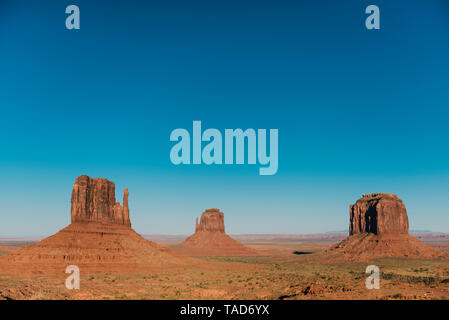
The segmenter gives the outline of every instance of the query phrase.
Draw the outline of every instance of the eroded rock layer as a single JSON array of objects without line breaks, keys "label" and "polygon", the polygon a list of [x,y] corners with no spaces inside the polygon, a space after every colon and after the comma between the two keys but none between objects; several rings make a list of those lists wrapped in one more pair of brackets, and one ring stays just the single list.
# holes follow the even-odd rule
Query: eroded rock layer
[{"label": "eroded rock layer", "polygon": [[409,226],[407,212],[404,204],[395,194],[379,193],[372,194],[364,194],[361,199],[357,200],[355,204],[350,206],[350,235],[361,233],[386,234],[408,234]]},{"label": "eroded rock layer", "polygon": [[448,257],[445,253],[431,247],[425,244],[408,234],[409,225],[407,213],[405,206],[401,200],[394,194],[377,193],[363,195],[361,199],[357,200],[355,204],[350,206],[350,224],[349,228],[350,234],[346,239],[331,248],[327,253],[329,256],[340,257],[350,260],[368,260],[381,257],[424,258],[432,259]]},{"label": "eroded rock layer", "polygon": [[115,224],[127,226],[131,226],[129,215],[128,200],[129,193],[127,188],[124,191],[123,206],[115,200],[115,184],[107,179],[97,178],[92,178],[84,175],[77,178],[72,191],[71,204],[71,222],[97,222],[105,224]]},{"label": "eroded rock layer", "polygon": [[199,232],[206,231],[214,232],[225,233],[224,218],[224,213],[220,212],[218,208],[212,208],[206,210],[201,216],[200,224],[197,217],[196,222],[196,228],[195,232]]}]

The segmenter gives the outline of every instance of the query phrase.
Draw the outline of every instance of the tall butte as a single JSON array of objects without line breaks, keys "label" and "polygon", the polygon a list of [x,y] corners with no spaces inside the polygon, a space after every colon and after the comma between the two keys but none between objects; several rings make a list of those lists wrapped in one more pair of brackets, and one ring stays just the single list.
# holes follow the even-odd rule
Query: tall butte
[{"label": "tall butte", "polygon": [[130,213],[128,205],[129,192],[126,188],[124,191],[123,206],[115,200],[115,184],[107,179],[93,178],[84,175],[77,178],[73,188],[71,200],[71,224],[53,235],[33,245],[23,247],[9,254],[0,257],[0,273],[23,273],[52,274],[63,273],[68,265],[76,265],[84,272],[103,272],[110,271],[122,273],[129,273],[160,269],[165,269],[171,266],[183,266],[188,262],[186,258],[179,256],[160,246],[142,237],[131,228]]},{"label": "tall butte", "polygon": [[129,215],[128,200],[129,194],[128,189],[124,189],[123,206],[115,200],[115,184],[107,179],[97,178],[92,178],[84,175],[77,178],[72,191],[71,204],[71,223],[87,223],[92,222],[110,225],[121,225],[131,227]]},{"label": "tall butte", "polygon": [[224,215],[218,208],[211,208],[202,213],[199,224],[197,217],[196,220],[195,233],[186,239],[177,249],[187,254],[196,255],[251,255],[256,253],[256,251],[243,245],[225,233]]},{"label": "tall butte", "polygon": [[430,259],[446,257],[446,254],[423,243],[414,237],[408,234],[409,228],[409,222],[406,208],[403,202],[395,194],[383,193],[375,193],[371,194],[365,194],[352,205],[350,207],[350,214],[349,237],[327,251],[331,255],[336,254],[341,256],[350,260],[368,260],[373,258],[386,257],[393,257],[428,258]]}]

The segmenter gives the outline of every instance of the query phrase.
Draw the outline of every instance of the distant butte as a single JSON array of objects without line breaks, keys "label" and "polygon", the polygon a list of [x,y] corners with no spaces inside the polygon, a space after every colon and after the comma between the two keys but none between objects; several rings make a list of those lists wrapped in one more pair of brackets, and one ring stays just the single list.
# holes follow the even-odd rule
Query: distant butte
[{"label": "distant butte", "polygon": [[196,224],[195,233],[202,232],[212,232],[225,233],[224,218],[224,213],[220,212],[218,208],[212,208],[206,210],[201,217],[200,223],[198,223],[198,218],[196,218]]},{"label": "distant butte", "polygon": [[186,239],[177,249],[184,253],[194,255],[252,255],[256,253],[256,251],[243,245],[225,233],[224,214],[217,208],[211,208],[202,213],[199,224],[197,217],[196,220],[195,233]]},{"label": "distant butte", "polygon": [[365,194],[352,205],[350,207],[350,223],[349,228],[350,232],[348,237],[327,251],[330,256],[339,256],[351,260],[367,260],[380,257],[427,258],[431,259],[448,257],[446,254],[423,243],[414,237],[408,234],[409,228],[409,223],[406,208],[403,202],[395,194],[383,193],[375,193],[371,194]]}]

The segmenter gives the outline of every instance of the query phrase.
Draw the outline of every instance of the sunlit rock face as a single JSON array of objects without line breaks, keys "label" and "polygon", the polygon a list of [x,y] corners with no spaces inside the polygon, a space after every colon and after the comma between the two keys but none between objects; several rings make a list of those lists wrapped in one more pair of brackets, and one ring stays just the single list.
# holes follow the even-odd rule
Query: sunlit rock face
[{"label": "sunlit rock face", "polygon": [[372,194],[366,194],[356,201],[356,203],[350,206],[350,235],[353,235],[361,233],[372,233],[377,235],[388,234],[408,234],[409,226],[407,212],[404,203],[395,194],[381,193],[374,193]]},{"label": "sunlit rock face", "polygon": [[220,212],[218,208],[211,208],[202,213],[199,224],[197,218],[195,232],[200,232],[204,231],[217,232],[225,233],[224,218],[224,213]]},{"label": "sunlit rock face", "polygon": [[128,200],[129,193],[127,189],[124,190],[123,207],[115,198],[115,184],[107,179],[99,178],[90,178],[86,175],[82,175],[76,179],[72,192],[71,203],[71,223],[82,222],[96,222],[106,224],[117,224],[131,227],[129,215]]}]

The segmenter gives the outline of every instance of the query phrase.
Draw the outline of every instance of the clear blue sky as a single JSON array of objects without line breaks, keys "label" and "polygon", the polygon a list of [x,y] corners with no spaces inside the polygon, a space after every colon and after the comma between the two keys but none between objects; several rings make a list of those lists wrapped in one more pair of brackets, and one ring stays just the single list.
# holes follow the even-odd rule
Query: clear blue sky
[{"label": "clear blue sky", "polygon": [[[187,234],[193,232],[195,218],[208,207],[218,207],[224,212],[227,229],[229,233],[311,233],[348,228],[349,208],[364,192],[396,192],[406,203],[412,228],[449,232],[449,4],[448,0],[406,1],[335,1],[331,0],[281,1],[185,1],[42,1],[0,0],[0,237],[50,235],[70,222],[70,195],[75,178],[82,174],[110,179],[117,184],[117,197],[121,199],[124,186],[130,189],[131,220],[136,231],[143,233]],[[170,161],[170,132],[176,128],[191,128],[193,120],[201,120],[205,128],[279,128],[279,170],[276,176],[258,176],[258,166],[174,166]],[[364,25],[365,7],[370,4],[378,4],[381,11],[381,31],[367,31]],[[65,30],[65,6],[76,3],[81,9],[81,30]]]}]

